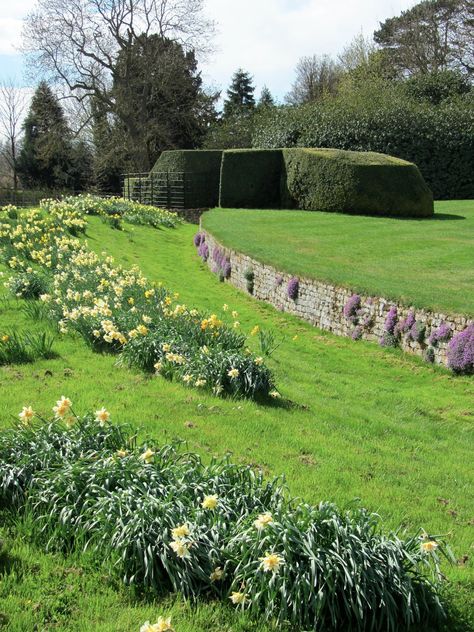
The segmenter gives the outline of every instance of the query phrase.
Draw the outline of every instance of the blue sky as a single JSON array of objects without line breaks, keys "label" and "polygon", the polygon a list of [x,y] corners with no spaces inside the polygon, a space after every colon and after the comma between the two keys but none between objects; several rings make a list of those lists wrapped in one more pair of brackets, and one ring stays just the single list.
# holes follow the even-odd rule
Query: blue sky
[{"label": "blue sky", "polygon": [[[239,66],[253,74],[258,93],[265,83],[281,101],[289,89],[293,80],[295,66],[299,58],[306,55],[329,53],[335,55],[362,30],[366,36],[370,36],[380,21],[414,5],[416,0],[204,0],[207,14],[217,22],[216,53],[201,66],[206,84],[225,90],[232,74]],[[35,4],[35,0],[1,0],[0,15],[0,80],[13,77],[21,84],[26,86],[30,83],[24,75],[22,59],[19,51],[22,19]]]}]

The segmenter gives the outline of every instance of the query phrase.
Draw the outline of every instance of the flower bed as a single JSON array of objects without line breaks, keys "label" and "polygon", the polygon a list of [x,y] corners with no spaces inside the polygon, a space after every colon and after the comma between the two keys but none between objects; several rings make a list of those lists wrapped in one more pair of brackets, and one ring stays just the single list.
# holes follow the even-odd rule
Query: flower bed
[{"label": "flower bed", "polygon": [[136,267],[128,270],[116,265],[111,257],[103,260],[70,234],[85,230],[85,218],[79,211],[52,204],[48,214],[33,211],[16,220],[0,223],[0,248],[3,259],[16,274],[8,282],[13,287],[24,287],[24,274],[35,275],[32,266],[40,268],[48,289],[40,297],[63,334],[72,329],[79,333],[94,350],[120,353],[120,363],[150,371],[155,371],[170,379],[175,378],[190,386],[210,389],[215,393],[256,398],[266,396],[275,389],[269,369],[246,349],[246,337],[227,325],[214,314],[205,315],[178,302],[178,295],[171,293],[161,286],[148,281]]},{"label": "flower bed", "polygon": [[280,478],[268,481],[249,467],[237,466],[224,459],[205,465],[197,454],[181,452],[176,445],[157,446],[152,440],[140,445],[126,428],[110,424],[110,413],[104,408],[80,418],[74,413],[70,399],[62,397],[54,407],[54,419],[45,419],[27,405],[19,414],[19,422],[0,436],[0,504],[26,516],[37,541],[51,550],[87,548],[128,583],[162,593],[166,589],[180,592],[187,598],[212,597],[230,601],[237,607],[280,623],[289,623],[292,629],[399,631],[419,622],[439,621],[443,613],[437,593],[439,553],[445,550],[439,539],[423,532],[410,536],[382,533],[379,518],[363,509],[340,510],[328,502],[315,507],[288,498],[285,486]]}]

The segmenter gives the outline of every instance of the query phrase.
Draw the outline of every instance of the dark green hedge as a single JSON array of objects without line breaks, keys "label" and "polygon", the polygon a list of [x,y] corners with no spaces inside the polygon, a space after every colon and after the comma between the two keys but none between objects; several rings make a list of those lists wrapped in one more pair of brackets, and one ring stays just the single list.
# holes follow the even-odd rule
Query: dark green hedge
[{"label": "dark green hedge", "polygon": [[280,181],[282,169],[282,155],[281,150],[245,150],[227,150],[223,152],[222,161],[219,203],[221,207],[234,208],[280,208]]},{"label": "dark green hedge", "polygon": [[427,217],[432,215],[434,211],[432,194],[415,165],[397,158],[376,153],[352,152],[333,149],[283,149],[282,205],[290,208],[375,215],[391,215],[403,217]]},{"label": "dark green hedge", "polygon": [[209,208],[217,205],[219,198],[219,184],[222,154],[222,150],[176,150],[172,151],[164,151],[160,156],[152,169],[151,173],[186,173],[185,205],[189,208]]},{"label": "dark green hedge", "polygon": [[296,147],[328,147],[359,151],[373,151],[391,155],[413,162],[417,165],[436,199],[474,199],[474,103],[466,97],[461,101],[438,106],[427,105],[394,99],[383,104],[351,103],[332,101],[298,107],[287,107],[273,108],[259,118],[254,131],[253,146],[257,148]]}]

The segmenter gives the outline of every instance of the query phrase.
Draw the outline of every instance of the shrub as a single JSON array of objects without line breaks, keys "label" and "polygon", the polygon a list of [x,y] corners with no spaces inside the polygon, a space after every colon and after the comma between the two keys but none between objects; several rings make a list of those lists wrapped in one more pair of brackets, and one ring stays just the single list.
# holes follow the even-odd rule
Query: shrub
[{"label": "shrub", "polygon": [[282,163],[281,150],[246,150],[227,150],[223,152],[221,176],[219,206],[226,208],[280,208],[280,183]]},{"label": "shrub", "polygon": [[[126,583],[158,592],[177,590],[189,599],[216,597],[280,624],[290,624],[292,629],[365,630],[393,632],[409,628],[412,624],[441,621],[444,613],[438,597],[439,552],[444,553],[443,544],[434,538],[381,533],[379,518],[363,509],[340,510],[333,504],[323,502],[317,508],[289,498],[281,479],[267,480],[252,468],[231,464],[227,458],[204,464],[197,454],[181,452],[176,445],[156,446],[152,440],[138,446],[127,430],[104,421],[105,409],[81,418],[73,415],[70,400],[58,407],[54,421],[37,421],[31,409],[23,409],[20,423],[0,436],[0,503],[21,512],[31,524],[33,537],[47,549],[89,549],[99,561],[106,562]],[[66,416],[66,424],[56,416]]]},{"label": "shrub", "polygon": [[287,294],[290,299],[296,301],[298,297],[299,293],[299,280],[297,277],[293,277],[289,280],[287,288]]},{"label": "shrub", "polygon": [[283,153],[286,185],[282,199],[282,205],[289,208],[377,215],[411,216],[428,217],[434,213],[433,198],[418,169],[415,165],[387,155],[372,153],[342,151],[334,149],[285,149]]},{"label": "shrub", "polygon": [[325,147],[357,151],[377,152],[392,155],[417,165],[436,199],[472,199],[474,194],[474,109],[471,98],[447,103],[437,107],[414,103],[407,99],[389,98],[380,103],[373,97],[369,100],[352,102],[343,98],[335,100],[326,100],[305,106],[272,108],[258,120],[253,138],[253,146],[257,148]]},{"label": "shrub", "polygon": [[186,173],[185,207],[190,208],[209,208],[217,206],[219,199],[219,183],[221,166],[222,150],[176,150],[172,151],[164,151],[160,156],[151,171],[150,177],[155,177],[159,174],[174,173]]},{"label": "shrub", "polygon": [[474,324],[470,324],[465,330],[456,334],[452,339],[448,347],[448,366],[457,373],[474,373]]}]

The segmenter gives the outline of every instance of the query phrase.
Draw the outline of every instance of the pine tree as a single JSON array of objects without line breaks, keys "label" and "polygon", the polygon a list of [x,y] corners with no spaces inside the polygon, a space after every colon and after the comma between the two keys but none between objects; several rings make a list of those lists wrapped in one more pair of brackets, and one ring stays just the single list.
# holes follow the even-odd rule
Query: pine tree
[{"label": "pine tree", "polygon": [[271,107],[275,106],[275,101],[270,91],[265,84],[262,89],[258,103],[258,108],[262,109],[263,108]]},{"label": "pine tree", "polygon": [[73,185],[73,179],[71,175],[72,159],[71,132],[69,128],[63,111],[56,96],[45,82],[41,82],[34,93],[28,114],[23,124],[24,136],[23,143],[18,162],[18,170],[24,185],[32,187],[45,187],[49,189],[67,188]]},{"label": "pine tree", "polygon": [[255,104],[255,100],[254,96],[255,88],[252,81],[252,78],[249,73],[240,68],[233,75],[230,87],[227,91],[227,98],[224,103],[224,115],[225,117],[237,114],[243,114],[253,111]]}]

